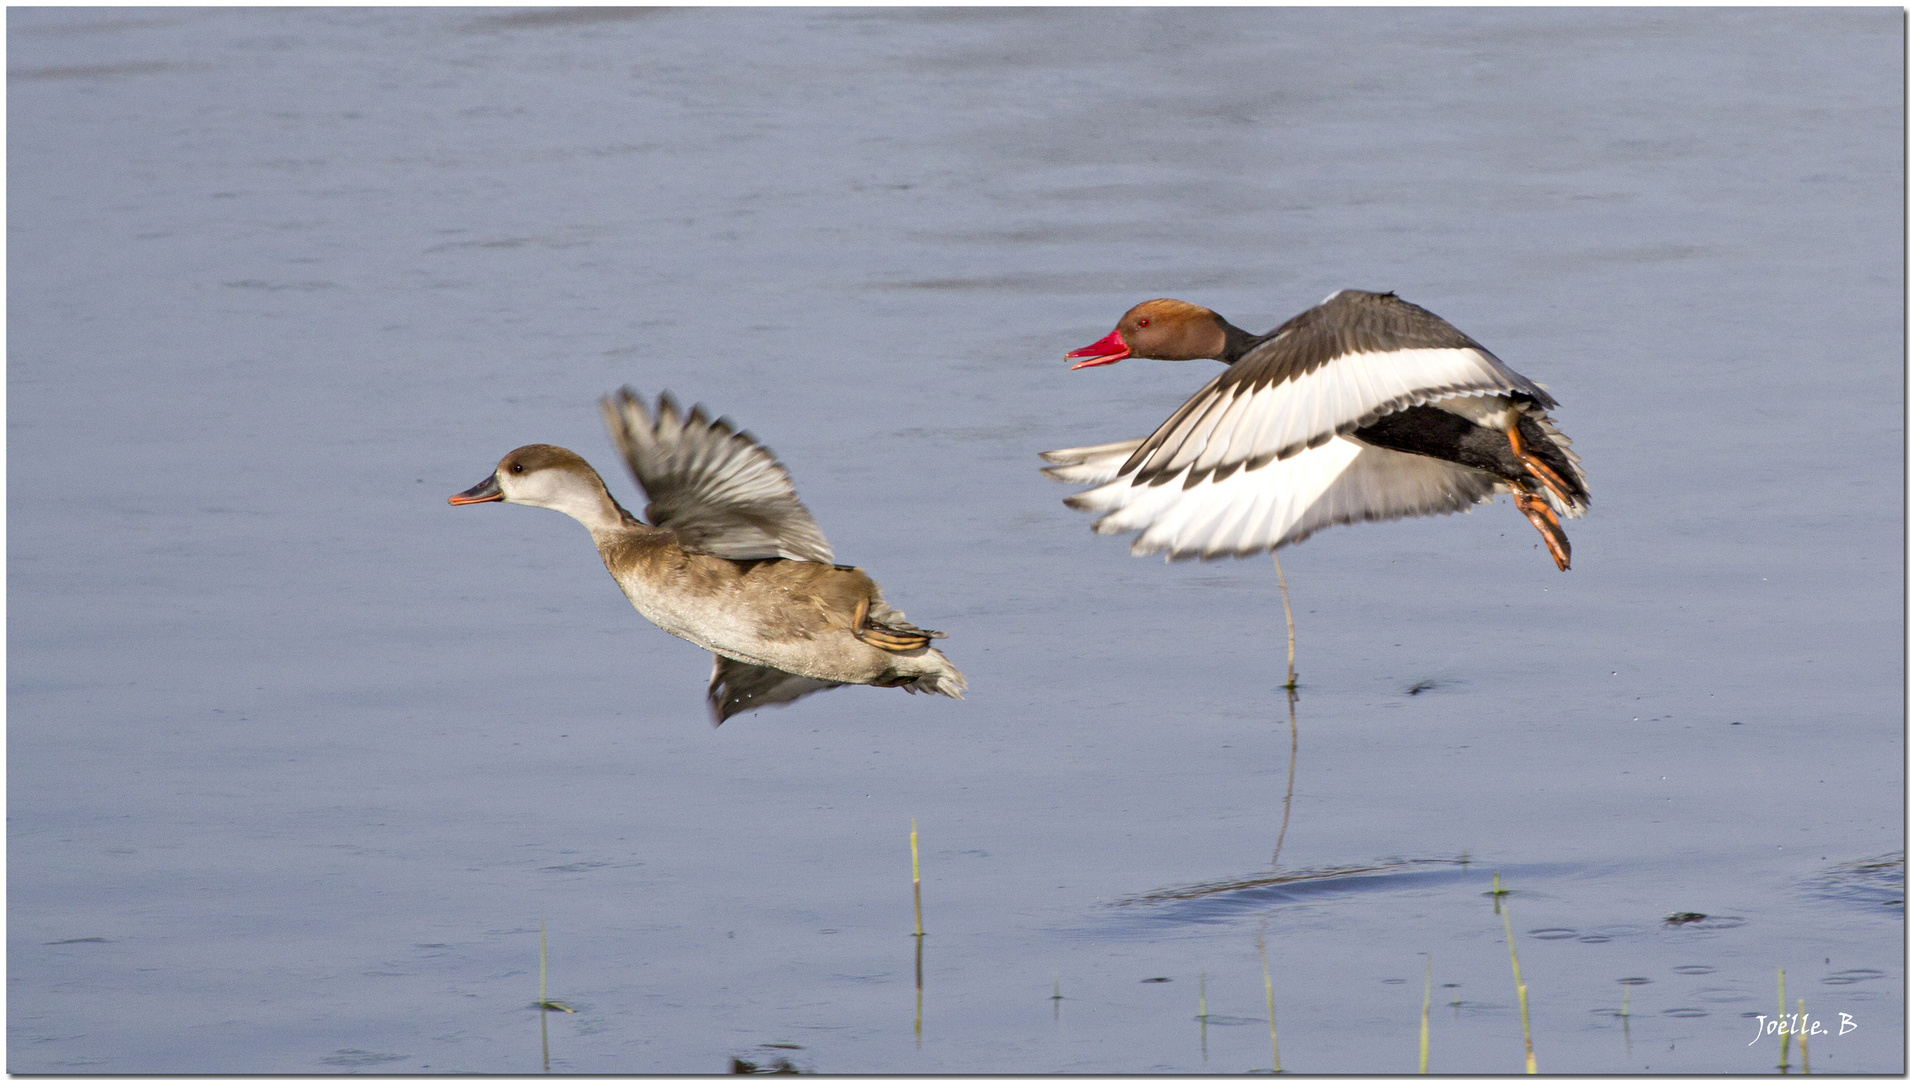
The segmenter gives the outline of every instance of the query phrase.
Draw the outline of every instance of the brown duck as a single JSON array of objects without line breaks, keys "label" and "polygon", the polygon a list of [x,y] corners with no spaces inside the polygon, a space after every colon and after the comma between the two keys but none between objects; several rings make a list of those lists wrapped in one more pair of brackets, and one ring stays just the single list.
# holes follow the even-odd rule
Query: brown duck
[{"label": "brown duck", "polygon": [[448,499],[454,505],[499,501],[556,509],[585,524],[610,574],[636,609],[655,625],[716,654],[707,700],[715,723],[749,710],[846,684],[866,684],[961,698],[965,679],[929,641],[946,635],[913,626],[884,602],[878,585],[860,568],[834,564],[831,548],[771,452],[725,419],[710,420],[699,406],[685,415],[666,392],[651,415],[642,399],[627,388],[601,402],[609,432],[648,499],[645,523],[629,513],[610,495],[598,473],[578,455],[561,447],[534,443],[509,452],[486,481]]}]

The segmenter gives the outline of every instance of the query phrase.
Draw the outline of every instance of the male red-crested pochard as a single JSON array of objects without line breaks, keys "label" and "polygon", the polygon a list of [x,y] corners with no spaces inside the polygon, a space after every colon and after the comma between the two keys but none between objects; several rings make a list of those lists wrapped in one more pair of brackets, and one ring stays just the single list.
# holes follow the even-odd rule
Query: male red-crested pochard
[{"label": "male red-crested pochard", "polygon": [[831,548],[771,452],[725,419],[710,420],[699,405],[685,416],[667,392],[660,397],[654,417],[627,387],[601,403],[610,434],[648,499],[646,524],[618,505],[595,470],[569,449],[543,444],[524,445],[505,456],[487,480],[448,499],[454,505],[499,501],[556,509],[586,525],[610,574],[636,609],[657,626],[716,654],[707,699],[716,724],[738,713],[844,684],[866,684],[960,697],[966,680],[929,641],[946,635],[913,626],[886,604],[876,583],[862,569],[834,564]]},{"label": "male red-crested pochard", "polygon": [[1572,552],[1558,517],[1582,517],[1588,504],[1587,482],[1577,455],[1545,411],[1558,405],[1548,393],[1441,318],[1392,294],[1342,289],[1261,337],[1244,332],[1207,308],[1173,299],[1153,299],[1130,309],[1106,338],[1067,354],[1076,369],[1115,363],[1130,356],[1166,360],[1214,359],[1229,365],[1147,438],[1047,452],[1045,473],[1063,481],[1100,485],[1066,499],[1068,506],[1103,514],[1093,525],[1098,534],[1142,530],[1130,549],[1138,555],[1165,551],[1170,559],[1245,556],[1296,542],[1329,525],[1465,511],[1506,491],[1541,534],[1559,569],[1568,569]]}]

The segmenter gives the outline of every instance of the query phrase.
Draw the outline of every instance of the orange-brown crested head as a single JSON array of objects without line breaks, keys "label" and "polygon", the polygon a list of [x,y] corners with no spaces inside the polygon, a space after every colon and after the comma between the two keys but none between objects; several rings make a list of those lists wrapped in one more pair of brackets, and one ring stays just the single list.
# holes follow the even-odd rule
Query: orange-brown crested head
[{"label": "orange-brown crested head", "polygon": [[1111,364],[1128,357],[1176,361],[1219,358],[1227,347],[1227,338],[1222,319],[1210,309],[1180,300],[1161,298],[1147,301],[1132,308],[1122,317],[1113,332],[1093,344],[1066,354],[1068,359],[1084,358],[1074,369]]}]

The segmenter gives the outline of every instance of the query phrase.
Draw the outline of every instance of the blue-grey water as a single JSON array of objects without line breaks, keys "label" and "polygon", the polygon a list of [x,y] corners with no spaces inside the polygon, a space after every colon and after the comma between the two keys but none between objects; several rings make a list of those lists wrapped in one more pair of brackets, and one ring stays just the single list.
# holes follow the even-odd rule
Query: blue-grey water
[{"label": "blue-grey water", "polygon": [[[1517,946],[1537,1067],[1562,1072],[1774,1070],[1783,1048],[1753,1018],[1804,1002],[1813,1071],[1901,1072],[1904,1061],[1903,13],[1895,9],[674,10],[11,8],[8,13],[8,1061],[11,1072],[527,1072],[715,1071],[740,1061],[839,1072],[1245,1071],[1273,1066],[1260,948],[1273,986],[1281,1067],[1304,1072],[1416,1070],[1428,966],[1433,1069],[1518,1072],[1526,1053],[1506,931]],[[1039,450],[1145,435],[1213,369],[1138,361],[1071,374],[1061,360],[1142,298],[1176,295],[1262,330],[1343,286],[1394,290],[1446,317],[1553,392],[1592,481],[1592,516],[1568,525],[1578,562],[1560,575],[1514,509],[1328,531],[1282,554],[1298,626],[1299,695],[1289,722],[1280,598],[1271,560],[1164,565],[1096,535],[1037,471]],[[599,427],[595,399],[623,383],[709,404],[775,448],[842,560],[868,567],[969,677],[965,702],[853,687],[710,727],[702,702],[708,655],[644,623],[617,592],[577,524],[533,508],[446,505],[519,443],[558,442],[595,461],[625,503],[640,505]],[[924,929],[918,1000],[908,839],[919,828]],[[539,925],[548,933],[547,993],[576,1012],[539,1011]]]}]

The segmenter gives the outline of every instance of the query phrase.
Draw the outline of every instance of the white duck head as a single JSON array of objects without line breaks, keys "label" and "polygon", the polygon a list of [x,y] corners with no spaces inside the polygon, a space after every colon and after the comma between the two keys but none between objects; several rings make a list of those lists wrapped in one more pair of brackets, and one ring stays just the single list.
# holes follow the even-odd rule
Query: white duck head
[{"label": "white duck head", "polygon": [[570,516],[594,530],[622,526],[626,515],[608,492],[598,473],[580,456],[564,448],[546,444],[530,444],[511,451],[499,463],[492,475],[480,484],[448,498],[452,506],[497,501],[554,509]]}]

